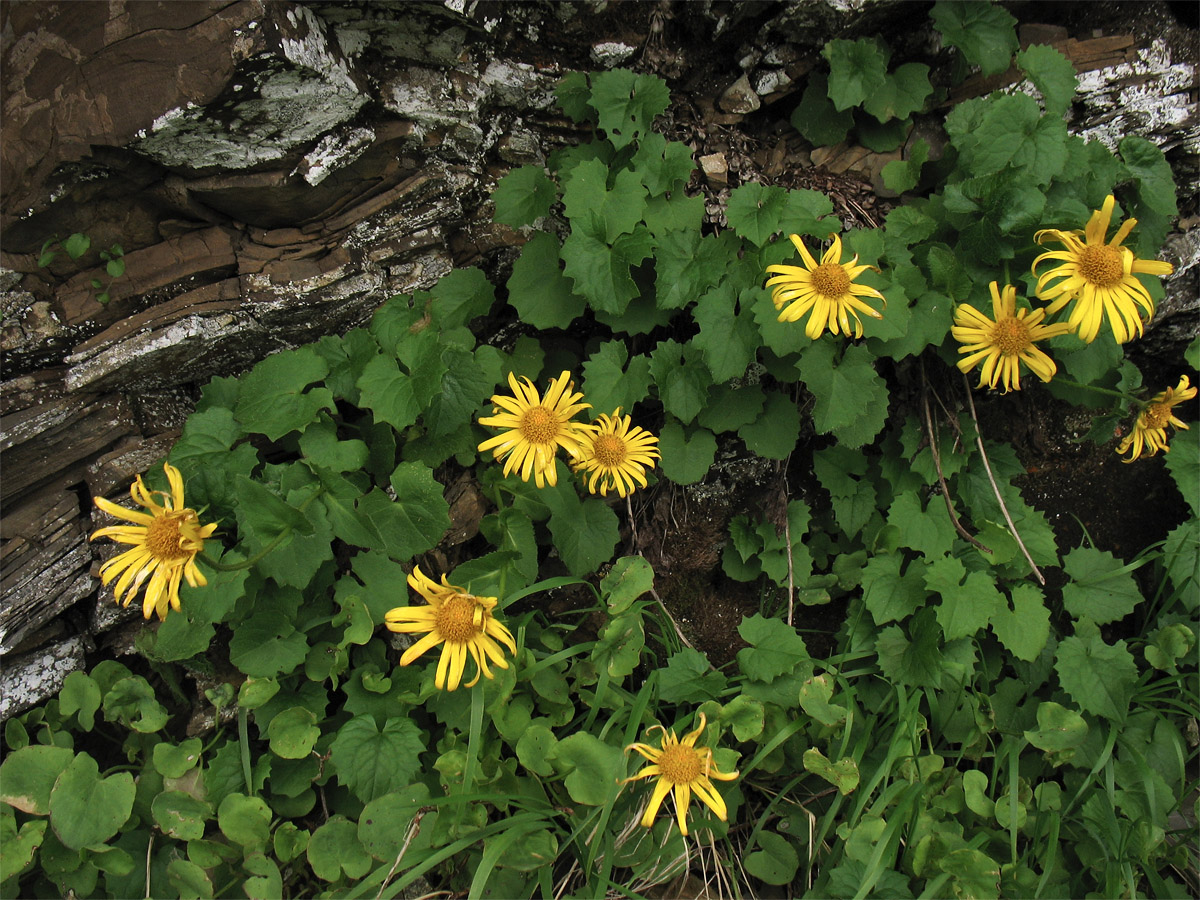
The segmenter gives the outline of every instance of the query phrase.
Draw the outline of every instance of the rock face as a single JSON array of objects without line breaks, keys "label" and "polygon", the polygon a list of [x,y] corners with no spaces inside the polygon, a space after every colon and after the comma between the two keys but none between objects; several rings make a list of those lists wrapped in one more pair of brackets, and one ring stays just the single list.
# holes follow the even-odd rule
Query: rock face
[{"label": "rock face", "polygon": [[[720,224],[727,190],[753,177],[829,189],[846,218],[873,202],[868,178],[883,164],[861,147],[815,157],[830,169],[813,169],[808,146],[785,124],[826,39],[893,31],[912,16],[908,4],[812,0],[796,3],[671,3],[312,2],[197,0],[50,3],[14,0],[0,7],[4,131],[0,161],[0,315],[3,501],[0,642],[5,674],[21,680],[2,684],[0,719],[52,693],[67,671],[95,647],[97,581],[92,574],[90,495],[118,492],[171,446],[200,386],[212,376],[237,373],[269,353],[360,325],[390,295],[429,287],[454,266],[481,264],[494,275],[510,262],[522,236],[492,223],[487,198],[497,179],[514,165],[543,164],[549,151],[583,134],[554,107],[554,86],[566,71],[626,66],[663,75],[690,114],[669,115],[672,137],[692,143],[699,168],[691,187],[706,194],[710,221]],[[1108,120],[1119,115],[1185,160],[1195,153],[1195,58],[1130,35],[1115,58],[1089,72],[1083,103]],[[76,232],[89,234],[93,248],[75,262],[61,250],[47,268],[37,265],[43,244]],[[121,246],[126,272],[110,280],[98,252]],[[1195,264],[1197,240],[1180,235],[1179,249]],[[99,304],[93,278],[107,286],[110,302]],[[101,600],[107,625],[115,619],[109,594]],[[1161,103],[1136,105],[1130,98],[1156,94]]]}]

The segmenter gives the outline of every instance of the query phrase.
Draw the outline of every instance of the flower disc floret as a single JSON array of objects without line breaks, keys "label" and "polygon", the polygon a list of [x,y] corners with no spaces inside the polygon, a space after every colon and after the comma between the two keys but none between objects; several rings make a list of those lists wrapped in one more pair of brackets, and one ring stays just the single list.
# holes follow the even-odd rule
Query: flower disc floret
[{"label": "flower disc floret", "polygon": [[802,258],[803,266],[771,265],[765,270],[772,275],[765,284],[772,289],[772,302],[779,312],[778,321],[793,322],[809,315],[805,330],[808,337],[815,340],[828,328],[831,333],[851,335],[850,317],[854,319],[854,337],[860,337],[864,334],[859,313],[881,320],[883,314],[859,298],[874,297],[886,303],[884,296],[877,289],[854,282],[867,268],[879,272],[875,266],[857,265],[857,254],[847,263],[841,263],[842,247],[840,236],[830,235],[832,242],[818,264],[798,235],[788,236]]},{"label": "flower disc floret", "polygon": [[633,749],[651,763],[632,776],[622,780],[622,784],[637,780],[658,777],[639,824],[649,828],[668,792],[673,794],[678,824],[682,835],[688,835],[686,815],[692,792],[723,821],[727,821],[727,806],[710,779],[730,781],[739,777],[737,772],[723,773],[716,767],[711,747],[695,747],[696,741],[706,726],[705,714],[699,713],[699,726],[680,741],[673,730],[669,731],[661,726],[652,726],[651,730],[661,730],[663,737],[659,748],[642,743],[634,743],[626,747],[626,752]]},{"label": "flower disc floret", "polygon": [[961,345],[958,352],[966,355],[956,363],[961,372],[968,373],[982,362],[979,387],[995,388],[1000,382],[1006,391],[1020,388],[1020,370],[1023,365],[1045,382],[1049,382],[1057,370],[1054,361],[1035,345],[1037,341],[1071,332],[1071,325],[1064,323],[1044,325],[1045,310],[1016,310],[1016,291],[1014,286],[1007,284],[1001,292],[997,282],[992,282],[989,287],[993,303],[993,320],[966,303],[955,307],[952,335]]},{"label": "flower disc floret", "polygon": [[[1139,259],[1122,244],[1137,223],[1135,218],[1126,219],[1107,244],[1105,240],[1115,204],[1115,198],[1109,194],[1100,210],[1094,210],[1084,232],[1044,228],[1035,234],[1036,242],[1057,241],[1066,249],[1042,253],[1034,260],[1032,270],[1037,279],[1036,292],[1039,299],[1051,301],[1046,310],[1051,316],[1075,300],[1067,320],[1083,341],[1090,343],[1097,337],[1103,319],[1107,318],[1116,342],[1124,343],[1143,334],[1142,310],[1147,322],[1155,312],[1153,300],[1146,288],[1135,276],[1141,274],[1164,276],[1174,272],[1172,264],[1163,261]],[[1059,261],[1057,265],[1037,276],[1038,266],[1046,260]]]},{"label": "flower disc floret", "polygon": [[509,668],[500,643],[516,653],[516,644],[511,632],[493,616],[493,611],[498,602],[497,598],[477,596],[449,583],[444,574],[439,585],[428,578],[417,565],[407,579],[408,585],[427,601],[427,606],[393,608],[385,614],[386,628],[397,633],[427,633],[405,650],[398,664],[407,666],[437,644],[444,644],[435,675],[437,689],[456,690],[462,680],[468,654],[474,659],[478,673],[465,687],[473,687],[481,676],[492,679],[489,661],[501,669]]},{"label": "flower disc floret", "polygon": [[652,469],[660,455],[657,448],[658,438],[639,427],[631,427],[631,416],[621,416],[619,407],[612,415],[601,414],[593,425],[594,430],[581,442],[581,454],[573,464],[575,470],[589,473],[588,491],[606,496],[609,489],[615,489],[621,498],[633,493],[639,485],[644,489],[647,485],[645,469]]},{"label": "flower disc floret", "polygon": [[1152,399],[1138,415],[1131,433],[1123,439],[1116,449],[1117,454],[1131,453],[1123,462],[1130,463],[1144,455],[1153,457],[1158,451],[1169,452],[1167,426],[1173,426],[1178,429],[1186,430],[1190,427],[1173,413],[1175,407],[1196,397],[1198,392],[1197,387],[1191,387],[1187,376],[1182,376],[1174,388],[1169,387]]},{"label": "flower disc floret", "polygon": [[557,484],[556,455],[560,446],[574,459],[580,456],[582,442],[592,429],[590,425],[572,421],[573,416],[591,405],[582,402],[582,393],[575,392],[568,371],[551,381],[543,399],[528,378],[508,374],[508,380],[513,396],[493,395],[493,416],[479,418],[480,424],[506,430],[478,444],[479,452],[491,450],[496,461],[505,460],[504,476],[516,470],[523,481],[528,481],[532,473],[538,487]]},{"label": "flower disc floret", "polygon": [[166,618],[168,610],[180,611],[179,588],[183,579],[194,588],[206,585],[207,581],[194,560],[217,528],[216,523],[201,525],[197,512],[185,506],[183,481],[179,469],[164,463],[170,492],[149,491],[139,474],[130,490],[132,500],[148,512],[141,512],[120,506],[102,497],[93,498],[95,505],[106,513],[134,524],[103,527],[92,533],[90,540],[105,537],[134,547],[104,562],[100,568],[101,583],[107,586],[115,577],[114,599],[127,607],[144,583],[143,614],[146,619],[156,613],[161,621]]}]

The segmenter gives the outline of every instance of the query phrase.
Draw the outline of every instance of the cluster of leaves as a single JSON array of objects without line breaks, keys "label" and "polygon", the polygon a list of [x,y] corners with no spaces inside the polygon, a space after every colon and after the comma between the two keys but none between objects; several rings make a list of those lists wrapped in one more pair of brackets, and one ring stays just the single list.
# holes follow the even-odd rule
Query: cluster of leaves
[{"label": "cluster of leaves", "polygon": [[[948,151],[935,162],[920,147],[885,175],[906,197],[881,227],[842,235],[889,303],[861,341],[808,340],[802,328],[780,322],[763,283],[765,268],[792,256],[783,232],[821,240],[842,230],[827,196],[752,183],[731,192],[725,231],[703,230],[704,200],[684,193],[694,168],[690,149],[651,130],[670,98],[661,80],[623,70],[567,76],[557,94],[566,115],[594,126],[596,139],[506,175],[493,194],[497,220],[527,233],[505,300],[539,334],[492,347],[471,329],[505,302],[479,270],[454,271],[430,291],[386,300],[367,327],[267,358],[242,377],[211,381],[169,458],[186,479],[189,502],[222,527],[205,551],[238,570],[205,568],[208,586],[183,589],[183,611],[140,639],[141,660],[71,674],[58,698],[7,722],[0,788],[3,895],[156,896],[395,896],[423,877],[469,896],[633,895],[680,875],[696,852],[713,853],[726,895],[745,893],[744,879],[814,896],[1062,896],[1187,893],[1167,871],[1188,864],[1167,818],[1194,787],[1182,723],[1200,707],[1195,658],[1200,519],[1200,429],[1177,435],[1167,464],[1192,513],[1165,541],[1128,562],[1086,543],[1061,555],[1051,524],[1012,483],[1025,470],[1011,447],[985,438],[970,414],[906,415],[896,397],[924,395],[923,367],[954,362],[948,335],[954,302],[982,302],[988,282],[1029,270],[1034,227],[1079,227],[1110,191],[1122,186],[1140,220],[1138,254],[1152,257],[1175,207],[1169,168],[1153,145],[1127,137],[1117,154],[1067,134],[1062,117],[1076,84],[1068,62],[1049,48],[1030,47],[1015,58],[1042,97],[1000,93],[961,104],[947,118]],[[745,647],[723,668],[678,639],[642,557],[615,558],[622,525],[615,504],[583,496],[563,468],[556,487],[533,488],[478,454],[480,410],[510,371],[532,378],[566,369],[576,372],[594,411],[639,407],[639,421],[660,423],[661,477],[677,486],[702,480],[721,446],[768,460],[811,459],[812,493],[788,500],[781,522],[736,516],[721,560],[723,575],[806,605],[845,603],[836,653],[816,661],[798,629],[777,615],[746,615],[736,630]],[[494,597],[519,647],[509,666],[469,690],[437,691],[431,663],[397,668],[398,647],[380,627],[388,609],[409,604],[404,574],[416,558],[444,560],[458,525],[446,493],[452,479],[470,481],[493,501],[451,582]],[[796,116],[811,139],[892,142],[935,97],[923,64],[890,65],[888,50],[876,41],[832,41]],[[693,806],[689,842],[664,815],[650,830],[636,826],[645,791],[617,784],[634,767],[622,750],[655,723],[687,729],[703,711],[718,768],[742,774],[722,787],[729,822]],[[931,15],[947,44],[986,72],[1005,69],[1017,47],[1010,17],[988,4],[937,2]],[[1063,338],[1057,357],[1078,382],[1136,390],[1141,376],[1110,343]],[[550,616],[547,591],[592,591],[593,602]],[[205,684],[204,721],[192,721],[191,684]],[[566,327],[589,336],[577,354],[555,338]],[[1028,563],[1053,573],[1059,589],[1033,583]]]},{"label": "cluster of leaves", "polygon": [[[109,249],[99,251],[100,261],[104,263],[105,273],[108,277],[107,283],[96,277],[91,278],[90,285],[97,291],[96,300],[104,306],[111,300],[111,288],[114,281],[124,275],[125,271],[124,251],[121,245],[114,243]],[[49,267],[57,255],[59,249],[64,250],[71,260],[78,260],[88,252],[92,243],[88,235],[81,233],[73,233],[60,243],[54,238],[48,239],[41,247],[37,264],[41,268]]]}]

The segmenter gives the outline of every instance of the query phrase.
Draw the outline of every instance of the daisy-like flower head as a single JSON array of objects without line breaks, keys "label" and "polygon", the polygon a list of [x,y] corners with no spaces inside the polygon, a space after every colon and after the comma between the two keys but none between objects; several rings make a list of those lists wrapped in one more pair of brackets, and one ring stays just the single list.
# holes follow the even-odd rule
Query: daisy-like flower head
[{"label": "daisy-like flower head", "polygon": [[[1147,320],[1154,315],[1154,303],[1144,285],[1134,275],[1139,274],[1163,276],[1173,273],[1173,265],[1162,261],[1137,259],[1129,249],[1121,245],[1136,224],[1137,219],[1127,218],[1107,244],[1105,240],[1115,203],[1114,197],[1109,195],[1100,210],[1094,211],[1084,232],[1044,229],[1035,234],[1036,242],[1057,241],[1065,246],[1066,250],[1045,252],[1034,260],[1032,271],[1037,278],[1036,293],[1039,299],[1052,301],[1046,310],[1053,315],[1075,299],[1068,320],[1083,341],[1091,343],[1098,334],[1103,314],[1108,318],[1116,343],[1124,343],[1143,333],[1143,321],[1138,308],[1145,311]],[[1037,266],[1047,260],[1059,260],[1059,264],[1037,277]]]},{"label": "daisy-like flower head", "polygon": [[1116,452],[1121,455],[1130,450],[1130,456],[1123,462],[1130,463],[1143,455],[1154,456],[1158,451],[1169,452],[1166,429],[1168,425],[1187,430],[1189,426],[1179,419],[1173,412],[1174,407],[1197,396],[1198,389],[1190,386],[1188,376],[1182,376],[1174,388],[1169,387],[1154,398],[1138,415],[1131,433],[1118,445]]},{"label": "daisy-like flower head", "polygon": [[207,585],[207,581],[196,565],[195,558],[203,549],[205,539],[210,537],[217,528],[216,523],[201,526],[197,512],[185,506],[183,482],[179,470],[168,463],[164,467],[170,488],[170,493],[148,490],[139,474],[130,491],[132,499],[148,512],[131,510],[99,497],[94,498],[95,505],[108,514],[134,524],[104,527],[95,531],[90,539],[106,537],[134,547],[102,563],[99,575],[104,586],[120,575],[114,590],[115,600],[127,607],[148,577],[143,599],[143,614],[148,620],[153,612],[165,621],[168,609],[180,610],[179,586],[184,577],[192,587]]},{"label": "daisy-like flower head", "polygon": [[488,660],[506,670],[508,665],[498,641],[515,653],[516,646],[512,633],[492,615],[498,598],[476,596],[450,584],[444,574],[439,585],[428,578],[417,566],[407,578],[408,585],[428,601],[428,606],[394,608],[385,614],[386,628],[396,633],[429,632],[405,650],[399,665],[408,665],[434,646],[444,643],[435,678],[436,688],[452,691],[458,688],[464,673],[468,652],[475,661],[478,673],[465,687],[474,687],[481,675],[490,679],[494,677],[488,666]]},{"label": "daisy-like flower head", "polygon": [[651,763],[633,776],[622,780],[621,784],[652,777],[658,777],[640,824],[645,827],[650,827],[666,795],[673,790],[678,824],[682,835],[688,835],[686,816],[692,792],[723,821],[727,821],[727,807],[722,797],[709,779],[732,781],[738,776],[738,772],[724,773],[716,769],[711,748],[694,746],[706,723],[705,714],[699,713],[699,726],[679,741],[673,730],[669,731],[662,726],[652,726],[650,730],[658,729],[664,732],[660,749],[641,743],[630,744],[625,750],[635,750]]},{"label": "daisy-like flower head", "polygon": [[630,428],[631,416],[620,417],[621,409],[617,408],[612,415],[601,414],[595,423],[596,429],[582,440],[582,453],[572,466],[578,471],[590,472],[588,491],[595,495],[598,485],[600,495],[606,496],[608,489],[615,489],[622,498],[636,490],[635,482],[643,488],[647,486],[644,468],[653,468],[655,459],[661,458],[657,448],[658,438],[639,427]]},{"label": "daisy-like flower head", "polygon": [[1005,392],[1020,388],[1020,371],[1022,363],[1044,382],[1049,382],[1057,370],[1051,358],[1034,345],[1038,341],[1070,332],[1073,327],[1065,323],[1042,325],[1046,310],[1031,311],[1015,309],[1016,288],[1007,284],[1001,293],[997,282],[990,283],[994,321],[968,304],[958,304],[955,309],[951,335],[962,344],[958,352],[967,355],[958,361],[957,366],[965,375],[983,361],[979,387],[995,388],[998,381],[1003,384]]},{"label": "daisy-like flower head", "polygon": [[853,282],[866,269],[878,270],[875,266],[857,265],[858,255],[847,263],[841,263],[842,248],[840,236],[831,235],[832,243],[818,264],[798,235],[791,234],[790,239],[800,254],[805,266],[769,265],[766,272],[775,275],[766,282],[766,287],[772,287],[772,302],[779,312],[778,321],[795,322],[810,313],[805,331],[808,337],[815,340],[827,329],[835,335],[843,333],[849,336],[851,331],[849,317],[855,319],[854,337],[861,337],[863,333],[859,312],[880,320],[883,314],[858,298],[868,296],[878,298],[886,304],[886,300],[877,289]]},{"label": "daisy-like flower head", "polygon": [[547,483],[553,486],[558,482],[554,456],[561,445],[573,459],[581,456],[583,440],[592,429],[590,425],[571,421],[573,416],[591,405],[581,402],[583,394],[576,391],[566,370],[551,381],[544,398],[540,398],[537,390],[527,377],[519,379],[512,373],[507,377],[514,396],[496,395],[492,396],[493,416],[479,418],[480,424],[508,430],[479,444],[478,451],[492,450],[496,461],[507,458],[504,469],[505,476],[518,469],[521,479],[528,482],[531,472],[539,489]]}]

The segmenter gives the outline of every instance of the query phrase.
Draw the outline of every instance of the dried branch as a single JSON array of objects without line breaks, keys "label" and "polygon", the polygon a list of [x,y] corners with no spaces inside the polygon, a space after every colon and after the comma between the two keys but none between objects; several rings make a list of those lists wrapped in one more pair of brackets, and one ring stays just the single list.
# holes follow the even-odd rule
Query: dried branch
[{"label": "dried branch", "polygon": [[1004,516],[1009,529],[1030,566],[1034,575],[1042,586],[1047,582],[1030,555],[1016,528],[996,482],[984,447],[969,382],[964,374],[964,380],[970,413],[976,428],[976,443],[982,458],[987,476]]}]

